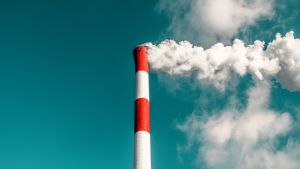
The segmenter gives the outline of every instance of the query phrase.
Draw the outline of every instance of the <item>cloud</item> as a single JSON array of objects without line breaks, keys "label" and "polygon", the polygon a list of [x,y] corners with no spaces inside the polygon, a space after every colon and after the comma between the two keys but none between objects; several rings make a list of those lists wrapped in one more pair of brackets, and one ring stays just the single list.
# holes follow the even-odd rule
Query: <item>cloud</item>
[{"label": "cloud", "polygon": [[157,45],[150,43],[146,43],[145,45],[148,49],[148,60],[152,71],[165,73],[170,75],[187,76],[194,77],[200,81],[211,84],[222,91],[225,89],[228,82],[234,75],[243,76],[250,74],[255,80],[263,80],[275,76],[282,86],[292,91],[296,91],[300,90],[300,49],[298,48],[300,45],[300,40],[294,38],[293,32],[289,32],[283,37],[279,34],[276,35],[276,39],[269,44],[265,50],[264,42],[257,40],[251,45],[246,46],[243,41],[236,39],[231,46],[226,46],[222,43],[218,43],[207,49],[194,45],[187,41],[183,41],[178,43],[173,40],[166,40]]},{"label": "cloud", "polygon": [[185,35],[189,34],[195,38],[202,39],[204,44],[211,44],[217,41],[228,41],[232,37],[242,30],[254,24],[263,19],[270,19],[274,14],[274,0],[204,0],[187,0],[183,1],[179,0],[160,0],[159,7],[162,10],[167,12],[172,20],[169,29],[176,35]]},{"label": "cloud", "polygon": [[[229,45],[233,37],[240,36],[245,41],[251,41],[257,36],[268,35],[276,28],[284,26],[290,16],[290,10],[287,17],[280,12],[287,11],[282,3],[275,3],[275,0],[160,0],[158,6],[162,11],[167,13],[171,20],[169,30],[178,38],[188,39],[202,45],[198,46],[186,41],[165,40],[158,44],[148,43],[144,44],[148,49],[148,60],[151,71],[159,74],[164,80],[167,74],[174,81],[167,80],[173,87],[177,85],[178,78],[189,79],[186,83],[192,83],[193,88],[196,84],[202,90],[198,105],[195,105],[195,112],[182,123],[177,125],[177,128],[187,135],[187,147],[178,147],[178,151],[189,149],[196,152],[195,160],[201,168],[222,169],[298,169],[300,165],[300,146],[293,136],[289,136],[290,132],[295,130],[295,122],[290,113],[272,110],[269,106],[271,85],[269,80],[276,79],[282,87],[292,91],[300,91],[300,39],[296,39],[293,32],[288,32],[284,37],[277,33],[275,39],[268,44],[260,40],[256,40],[252,45],[246,45],[242,40],[236,39]],[[239,79],[248,75],[252,76],[255,86],[247,89],[246,100],[239,95],[241,91],[236,90]],[[256,24],[265,20],[269,20],[272,26],[266,33]],[[224,92],[218,92],[211,87]],[[253,31],[256,36],[250,35]],[[215,43],[212,47],[206,48]]]},{"label": "cloud", "polygon": [[269,109],[268,106],[270,91],[270,85],[266,82],[259,82],[252,88],[248,90],[248,103],[245,109],[241,111],[233,107],[220,113],[215,113],[211,116],[204,117],[193,114],[182,124],[178,125],[178,129],[187,135],[189,145],[197,145],[198,147],[196,160],[199,164],[203,162],[207,168],[220,169],[283,169],[297,169],[300,165],[299,159],[300,155],[300,146],[291,140],[280,149],[277,149],[279,137],[285,137],[292,127],[293,121],[288,112],[277,112]]}]

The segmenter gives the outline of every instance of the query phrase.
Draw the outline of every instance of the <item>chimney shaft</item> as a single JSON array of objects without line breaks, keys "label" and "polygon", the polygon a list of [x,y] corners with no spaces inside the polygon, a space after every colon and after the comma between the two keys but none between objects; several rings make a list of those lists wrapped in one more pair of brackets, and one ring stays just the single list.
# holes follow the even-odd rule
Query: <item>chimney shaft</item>
[{"label": "chimney shaft", "polygon": [[149,83],[148,70],[147,53],[147,49],[143,46],[139,46],[134,49],[133,53],[135,64],[136,90],[135,109],[134,140],[134,169],[151,169],[151,158],[150,137],[150,122],[149,99]]}]

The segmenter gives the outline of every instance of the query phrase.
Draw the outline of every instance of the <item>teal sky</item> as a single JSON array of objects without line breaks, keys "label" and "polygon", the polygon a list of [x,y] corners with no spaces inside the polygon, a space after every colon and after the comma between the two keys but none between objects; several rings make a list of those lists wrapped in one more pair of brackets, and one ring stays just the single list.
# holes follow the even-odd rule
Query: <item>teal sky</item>
[{"label": "teal sky", "polygon": [[[93,0],[75,1],[53,0],[45,1],[12,1],[0,1],[0,148],[0,169],[133,169],[133,114],[134,92],[134,70],[132,50],[136,45],[150,41],[157,42],[173,35],[167,31],[169,22],[168,17],[156,9],[157,0],[140,1],[134,0],[99,1]],[[189,169],[196,168],[193,160],[195,153],[191,152],[182,154],[178,153],[177,146],[185,143],[185,135],[176,129],[177,122],[181,122],[193,111],[195,100],[202,91],[196,94],[194,90],[171,92],[165,84],[160,82],[156,74],[151,74],[150,79],[151,94],[152,164],[154,169]],[[270,103],[275,109],[294,112],[299,103],[300,93],[290,93],[276,85],[276,89],[272,93],[275,99]],[[294,29],[296,37],[300,38],[300,15],[298,11],[295,18],[291,19],[286,26],[274,30],[273,35],[278,31],[283,33]],[[272,23],[261,23],[261,27],[270,28]],[[300,10],[299,3],[294,3],[293,8]],[[221,99],[220,103],[227,103]],[[268,36],[262,38],[268,40]]]}]

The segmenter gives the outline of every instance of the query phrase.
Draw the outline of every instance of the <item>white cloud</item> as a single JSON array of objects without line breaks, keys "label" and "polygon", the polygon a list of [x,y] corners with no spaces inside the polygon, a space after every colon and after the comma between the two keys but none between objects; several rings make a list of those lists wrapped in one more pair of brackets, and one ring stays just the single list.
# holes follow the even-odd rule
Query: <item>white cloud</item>
[{"label": "white cloud", "polygon": [[224,41],[228,40],[235,35],[240,31],[250,26],[255,24],[259,20],[266,18],[270,18],[273,16],[274,0],[204,0],[188,0],[184,1],[178,0],[161,0],[159,4],[160,8],[168,12],[172,20],[170,28],[174,33],[178,35],[182,34],[186,35],[188,33],[199,38],[199,39],[203,39],[204,44],[211,44],[218,40]]},{"label": "white cloud", "polygon": [[[250,74],[255,80],[255,86],[249,89],[247,94],[248,100],[246,107],[241,110],[238,100],[231,96],[233,106],[229,109],[198,116],[194,114],[190,115],[183,124],[178,125],[178,129],[186,134],[188,142],[187,147],[192,148],[197,147],[197,155],[196,160],[201,168],[226,169],[299,169],[300,163],[300,145],[287,136],[292,128],[294,122],[289,112],[277,112],[269,108],[270,86],[267,81],[274,77],[283,87],[291,91],[300,91],[300,39],[295,39],[292,31],[283,36],[277,34],[275,39],[266,46],[264,42],[258,40],[250,45],[245,45],[243,41],[236,39],[231,46],[226,46],[232,38],[242,32],[246,32],[260,20],[276,18],[274,10],[275,0],[160,0],[159,7],[168,13],[171,19],[170,30],[178,37],[192,40],[206,47],[216,42],[220,42],[207,49],[200,46],[196,46],[187,41],[177,42],[173,40],[166,40],[157,45],[150,43],[145,44],[148,49],[148,59],[151,70],[160,74],[166,74],[179,77],[184,76],[202,83],[211,85],[223,92],[237,76],[241,77]],[[289,140],[286,144],[279,141],[283,138]],[[200,107],[206,107],[202,102]]]},{"label": "white cloud", "polygon": [[300,147],[291,140],[280,150],[277,149],[278,136],[285,136],[291,128],[293,121],[291,117],[288,113],[280,113],[269,109],[268,106],[270,87],[268,83],[264,82],[262,83],[257,83],[255,87],[251,88],[248,92],[248,103],[244,111],[239,111],[233,108],[229,110],[218,113],[208,117],[201,117],[194,115],[189,116],[185,122],[177,127],[187,135],[189,145],[199,145],[197,158],[196,159],[199,163],[204,161],[208,168],[217,169],[297,169],[300,165],[299,159],[300,153]]}]

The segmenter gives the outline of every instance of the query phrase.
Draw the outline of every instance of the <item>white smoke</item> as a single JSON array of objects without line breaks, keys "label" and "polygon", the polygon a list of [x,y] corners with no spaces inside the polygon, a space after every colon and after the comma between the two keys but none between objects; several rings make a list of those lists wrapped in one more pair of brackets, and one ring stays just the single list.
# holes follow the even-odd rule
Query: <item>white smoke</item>
[{"label": "white smoke", "polygon": [[178,43],[173,40],[166,40],[157,45],[150,43],[144,44],[148,49],[148,60],[152,71],[163,72],[172,75],[190,76],[195,75],[198,80],[213,84],[217,89],[224,90],[228,81],[235,75],[243,76],[249,73],[254,79],[259,80],[267,79],[273,76],[280,82],[282,86],[292,91],[300,90],[300,40],[294,38],[293,31],[289,32],[283,37],[279,34],[276,35],[276,39],[267,45],[266,50],[265,49],[264,42],[258,40],[254,42],[254,44],[246,46],[242,40],[235,39],[232,46],[226,46],[220,42],[207,49],[193,45],[187,41],[183,41]]},{"label": "white smoke", "polygon": [[160,0],[159,7],[170,15],[171,21],[170,30],[179,36],[188,34],[205,39],[205,44],[212,44],[218,40],[227,41],[239,32],[254,24],[259,20],[272,18],[274,14],[274,0],[183,0]]},{"label": "white smoke", "polygon": [[286,34],[286,36],[282,38],[279,34],[277,34],[276,39],[271,43],[269,45],[266,52],[271,58],[278,58],[279,60],[279,66],[281,67],[281,71],[278,72],[277,77],[278,80],[283,86],[292,91],[299,91],[300,87],[300,49],[299,47],[300,43],[300,39],[295,39],[292,32]]},{"label": "white smoke", "polygon": [[240,111],[235,108],[230,109],[214,115],[207,117],[192,115],[182,124],[177,127],[186,134],[188,138],[189,145],[199,145],[198,150],[197,161],[203,165],[203,161],[208,168],[219,169],[298,169],[300,165],[299,156],[300,158],[300,147],[295,142],[291,140],[279,150],[277,149],[278,143],[278,138],[287,134],[292,128],[293,121],[289,113],[280,113],[269,109],[268,106],[270,91],[270,85],[266,82],[260,82],[248,91],[248,104],[244,111]]}]

